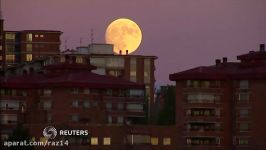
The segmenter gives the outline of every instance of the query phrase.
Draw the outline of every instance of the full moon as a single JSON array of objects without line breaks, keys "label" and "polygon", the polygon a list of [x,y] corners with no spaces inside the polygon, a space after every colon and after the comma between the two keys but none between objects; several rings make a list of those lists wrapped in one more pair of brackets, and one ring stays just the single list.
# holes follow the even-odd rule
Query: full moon
[{"label": "full moon", "polygon": [[123,55],[127,54],[126,53],[126,50],[128,50],[128,54],[129,54],[135,51],[139,46],[141,42],[142,38],[142,33],[140,27],[133,21],[129,19],[125,18],[120,18],[110,23],[106,30],[105,37],[106,43],[109,44],[113,44],[114,46],[114,52],[118,54],[120,53],[120,49]]}]

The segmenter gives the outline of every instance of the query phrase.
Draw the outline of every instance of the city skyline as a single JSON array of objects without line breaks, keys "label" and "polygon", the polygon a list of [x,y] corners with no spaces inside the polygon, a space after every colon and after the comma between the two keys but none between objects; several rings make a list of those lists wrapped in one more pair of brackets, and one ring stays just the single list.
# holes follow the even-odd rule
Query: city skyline
[{"label": "city skyline", "polygon": [[258,50],[258,44],[266,42],[266,22],[265,18],[266,10],[266,2],[263,0],[250,1],[246,0],[238,1],[215,1],[207,0],[195,2],[185,0],[161,2],[155,0],[141,1],[126,1],[116,0],[117,3],[105,1],[96,1],[76,0],[74,4],[72,0],[64,0],[64,5],[59,1],[48,0],[44,1],[25,0],[21,1],[10,0],[2,2],[3,17],[5,20],[5,30],[24,30],[31,29],[60,30],[64,32],[61,39],[62,43],[61,50],[64,50],[65,42],[66,38],[68,42],[68,48],[74,48],[80,45],[80,37],[82,37],[82,45],[88,45],[90,42],[90,33],[92,28],[94,31],[94,41],[97,43],[105,43],[104,38],[105,30],[110,22],[118,18],[124,17],[132,19],[139,24],[143,32],[143,40],[138,51],[132,54],[150,55],[154,55],[159,57],[156,63],[156,84],[162,84],[173,83],[168,80],[168,76],[173,70],[177,71],[181,71],[196,65],[213,65],[216,58],[228,57],[228,61],[236,61],[235,55],[242,53],[246,53],[250,50]]}]

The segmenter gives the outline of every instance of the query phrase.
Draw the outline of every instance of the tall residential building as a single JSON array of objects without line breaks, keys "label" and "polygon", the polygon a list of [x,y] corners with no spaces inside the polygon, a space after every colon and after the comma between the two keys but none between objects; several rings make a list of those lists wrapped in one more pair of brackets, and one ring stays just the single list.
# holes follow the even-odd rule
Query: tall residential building
[{"label": "tall residential building", "polygon": [[39,30],[25,30],[21,31],[4,31],[5,41],[5,50],[4,48],[5,53],[4,58],[5,56],[5,63],[6,67],[11,67],[18,64],[25,62],[31,61],[36,58],[41,57],[55,55],[60,53],[60,36],[62,33],[61,31]]},{"label": "tall residential building", "polygon": [[266,111],[265,107],[266,103],[265,99],[266,95],[266,54],[264,44],[260,44],[260,51],[251,51],[247,54],[236,56],[240,62],[227,62],[227,58],[220,60],[216,60],[216,64],[212,66],[201,66],[181,72],[169,75],[171,80],[176,82],[176,119],[178,131],[177,133],[178,148],[186,150],[208,149],[223,150],[252,150],[265,149],[266,145],[265,140],[266,131],[265,129],[266,123],[263,119],[263,115]]},{"label": "tall residential building", "polygon": [[4,19],[2,17],[1,4],[1,0],[0,3],[0,73],[3,69],[4,71],[5,63],[5,43],[4,28]]}]

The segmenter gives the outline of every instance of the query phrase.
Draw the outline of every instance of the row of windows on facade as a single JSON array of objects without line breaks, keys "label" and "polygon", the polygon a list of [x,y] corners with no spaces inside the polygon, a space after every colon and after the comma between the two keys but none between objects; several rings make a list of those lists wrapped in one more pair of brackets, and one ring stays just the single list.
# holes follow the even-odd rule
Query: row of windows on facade
[{"label": "row of windows on facade", "polygon": [[[109,70],[106,72],[110,75],[118,77],[123,76],[124,73],[123,68],[125,67],[124,64],[124,58],[90,58],[90,63],[98,67],[96,71],[95,72],[99,74],[104,74],[106,73],[102,73],[106,70],[102,68],[115,68],[118,70]],[[144,59],[144,75],[143,73],[144,79],[144,83],[150,83],[151,69],[151,64],[150,59]],[[131,58],[130,61],[130,81],[136,82],[137,80],[137,62],[136,64],[137,59],[135,58]],[[75,58],[76,63],[84,63],[84,61],[86,59],[81,56],[76,56]],[[59,58],[61,62],[65,62],[66,61],[64,56],[63,56]]]},{"label": "row of windows on facade", "polygon": [[[195,117],[196,116],[213,117],[220,117],[221,115],[220,109],[210,108],[190,108],[192,109],[187,109],[186,111],[186,115],[189,116]],[[249,116],[249,108],[240,108],[236,110],[235,111],[236,117],[245,118]]]},{"label": "row of windows on facade", "polygon": [[[189,122],[191,123],[187,123],[186,128],[187,131],[197,131],[201,132],[210,131],[222,131],[223,129],[223,125],[222,127],[221,123],[213,122]],[[246,132],[250,130],[250,123],[248,122],[237,122],[236,125],[236,130],[240,132]]]},{"label": "row of windows on facade", "polygon": [[[12,54],[11,55],[9,54],[7,55],[6,56],[6,62],[8,63],[12,63],[16,62],[16,55]],[[33,55],[31,54],[26,54],[25,56],[25,60],[28,61],[32,61],[33,57]]]},{"label": "row of windows on facade", "polygon": [[[127,104],[121,103],[116,103],[106,102],[105,109],[111,111],[111,110],[115,110],[114,108],[116,108],[116,110],[124,110],[126,109],[127,111],[136,112],[143,112],[143,104],[131,103]],[[85,108],[98,107],[98,102],[96,100],[92,101],[86,100],[73,100],[72,103],[71,107],[76,108]],[[47,101],[47,100],[42,102],[42,108],[46,110],[48,110],[52,108],[52,101]]]},{"label": "row of windows on facade", "polygon": [[[32,41],[33,36],[36,38],[42,38],[45,36],[42,34],[35,34],[29,33],[25,36],[27,37],[27,41]],[[5,39],[10,41],[11,40],[15,40],[15,38],[16,34],[14,33],[6,33],[5,35]]]},{"label": "row of windows on facade", "polygon": [[[221,94],[217,93],[202,93],[198,92],[196,93],[189,93],[185,94],[186,98],[185,98],[188,103],[220,103],[221,98]],[[250,94],[248,93],[236,93],[235,99],[236,101],[234,102],[239,103],[245,103],[249,102]]]},{"label": "row of windows on facade", "polygon": [[[186,145],[218,145],[222,144],[220,142],[220,138],[218,137],[187,137],[186,140]],[[236,145],[248,145],[249,143],[249,138],[247,137],[234,137],[233,144]]]},{"label": "row of windows on facade", "polygon": [[[70,90],[72,94],[105,94],[109,96],[117,96],[128,97],[126,96],[135,97],[140,97],[144,96],[144,92],[145,91],[136,89],[126,90],[119,89],[117,90],[112,89],[102,90],[102,91],[97,89],[83,88],[72,88]],[[27,96],[27,94],[25,90],[11,89],[1,89],[0,91],[0,95],[3,96]],[[53,91],[52,89],[39,89],[38,92],[40,96],[51,96]],[[102,92],[104,93],[101,93]]]},{"label": "row of windows on facade", "polygon": [[[169,137],[163,137],[161,142],[159,139],[159,137],[146,135],[127,135],[126,139],[126,143],[124,144],[135,145],[144,145],[142,144],[148,145],[152,145],[154,146],[162,144],[162,145],[167,146],[171,145],[171,138]],[[69,139],[70,143],[81,144],[87,144],[96,146],[99,145],[112,145],[112,138],[110,137],[106,137],[100,138],[96,136],[90,136],[92,137],[84,138],[80,138],[80,140],[77,140],[77,138],[71,139],[71,138]],[[46,139],[42,137],[41,139],[40,137],[40,141],[46,141]],[[35,138],[34,139],[35,141]]]},{"label": "row of windows on facade", "polygon": [[[221,86],[221,81],[215,80],[211,81],[213,80],[187,80],[186,86],[188,87],[195,88],[220,88]],[[247,80],[241,80],[239,81],[234,81],[234,86],[239,88],[242,89],[248,89],[249,87],[249,81]]]}]

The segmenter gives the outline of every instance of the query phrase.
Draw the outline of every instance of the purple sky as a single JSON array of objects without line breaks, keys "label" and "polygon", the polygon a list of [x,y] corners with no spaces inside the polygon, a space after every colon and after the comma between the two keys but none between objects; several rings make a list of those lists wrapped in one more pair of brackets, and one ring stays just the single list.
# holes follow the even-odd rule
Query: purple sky
[{"label": "purple sky", "polygon": [[143,40],[139,50],[133,54],[154,55],[159,57],[156,63],[156,76],[157,84],[173,83],[168,80],[168,74],[184,70],[201,65],[209,65],[214,64],[216,58],[228,57],[230,61],[236,61],[236,55],[245,53],[251,50],[257,50],[260,43],[266,43],[266,0],[3,0],[2,5],[3,14],[5,21],[5,30],[25,30],[29,29],[58,30],[63,31],[62,40],[63,45],[66,38],[68,41],[68,48],[74,48],[79,45],[81,36],[83,39],[83,45],[87,45],[90,40],[90,29],[94,28],[94,41],[98,43],[104,43],[104,38],[105,30],[110,22],[117,18],[124,17],[132,19],[141,27],[143,34]]}]

